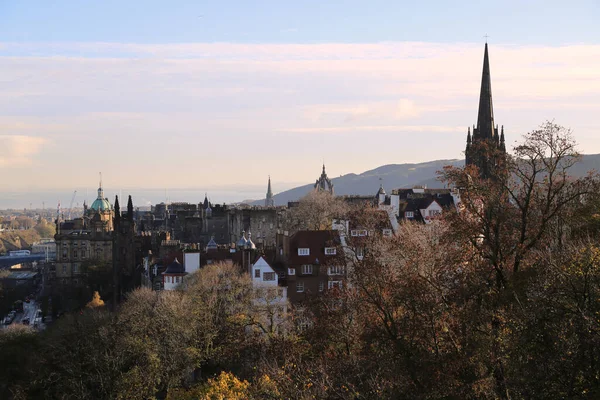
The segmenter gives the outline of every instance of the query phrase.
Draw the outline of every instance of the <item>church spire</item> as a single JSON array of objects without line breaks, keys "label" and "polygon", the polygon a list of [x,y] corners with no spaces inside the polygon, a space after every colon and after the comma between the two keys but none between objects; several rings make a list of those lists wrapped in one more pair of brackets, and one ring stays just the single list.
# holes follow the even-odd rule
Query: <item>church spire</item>
[{"label": "church spire", "polygon": [[270,175],[269,174],[268,183],[268,189],[266,194],[265,205],[267,207],[274,206],[273,194],[272,192]]},{"label": "church spire", "polygon": [[489,139],[494,138],[498,135],[494,123],[492,96],[490,71],[488,51],[488,45],[486,41],[485,48],[483,66],[479,104],[477,127],[477,132],[480,139]]}]

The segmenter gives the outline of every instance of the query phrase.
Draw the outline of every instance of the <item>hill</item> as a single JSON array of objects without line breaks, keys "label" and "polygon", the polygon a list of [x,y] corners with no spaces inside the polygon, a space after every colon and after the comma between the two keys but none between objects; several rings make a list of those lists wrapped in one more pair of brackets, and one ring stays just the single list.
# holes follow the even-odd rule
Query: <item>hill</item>
[{"label": "hill", "polygon": [[[332,179],[336,195],[375,195],[381,182],[388,193],[393,189],[409,187],[416,185],[425,185],[429,188],[443,188],[443,183],[437,180],[437,172],[447,165],[460,166],[464,165],[464,160],[450,159],[452,160],[438,160],[413,164],[388,164],[359,174],[351,173]],[[296,201],[313,189],[313,183],[291,189],[274,195],[275,205],[285,205],[290,201]],[[600,170],[600,153],[591,155],[584,155],[582,161],[572,168],[573,176],[582,176],[591,170]],[[255,205],[264,205],[264,198],[251,203]]]}]

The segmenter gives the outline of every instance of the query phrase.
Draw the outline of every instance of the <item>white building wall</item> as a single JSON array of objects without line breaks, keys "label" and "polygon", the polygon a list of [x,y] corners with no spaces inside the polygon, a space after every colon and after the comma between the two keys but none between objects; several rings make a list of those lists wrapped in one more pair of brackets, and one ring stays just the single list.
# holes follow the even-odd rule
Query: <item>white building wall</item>
[{"label": "white building wall", "polygon": [[185,272],[189,274],[190,274],[198,270],[200,266],[200,254],[199,252],[197,253],[184,253],[184,263]]},{"label": "white building wall", "polygon": [[183,276],[163,275],[164,283],[164,290],[175,290],[180,283],[182,282],[183,278]]}]

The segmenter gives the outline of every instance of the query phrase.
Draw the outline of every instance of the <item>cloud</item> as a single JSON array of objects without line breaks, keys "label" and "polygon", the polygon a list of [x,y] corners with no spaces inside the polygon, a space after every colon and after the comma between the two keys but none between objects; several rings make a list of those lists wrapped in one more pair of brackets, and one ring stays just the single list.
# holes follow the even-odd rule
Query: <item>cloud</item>
[{"label": "cloud", "polygon": [[32,165],[33,157],[41,151],[42,147],[46,141],[46,139],[39,137],[20,135],[0,135],[0,146],[3,150],[0,154],[0,166],[7,167],[20,167]]},{"label": "cloud", "polygon": [[[260,44],[218,43],[149,44],[91,43],[0,43],[0,74],[3,88],[0,92],[0,132],[3,142],[14,144],[14,137],[37,138],[48,142],[37,146],[37,153],[16,157],[5,149],[0,164],[7,168],[35,160],[42,167],[36,176],[13,173],[0,178],[2,186],[25,179],[42,186],[51,182],[49,178],[63,173],[65,185],[95,179],[99,163],[106,159],[107,148],[116,162],[101,165],[108,179],[133,179],[138,186],[160,187],[189,184],[197,179],[207,185],[239,181],[241,164],[247,183],[261,185],[274,168],[285,170],[289,181],[312,181],[323,155],[342,174],[387,163],[461,157],[467,127],[476,122],[483,49],[482,44],[454,43],[391,42],[387,43]],[[527,128],[534,128],[547,118],[572,128],[586,152],[600,152],[600,144],[595,137],[598,125],[593,110],[597,107],[600,90],[600,45],[546,46],[489,45],[496,121],[504,126],[510,143]],[[198,159],[202,159],[202,177],[192,177],[155,166],[172,156],[182,171],[198,171]],[[353,140],[371,134],[385,136],[386,147],[374,140]],[[270,157],[253,157],[253,163],[244,162],[257,151]],[[221,151],[226,146],[230,162],[224,163]]]},{"label": "cloud", "polygon": [[326,133],[341,134],[353,132],[394,132],[398,133],[423,132],[431,133],[454,132],[462,132],[466,129],[462,126],[446,126],[424,125],[381,125],[365,126],[359,125],[357,126],[344,126],[324,127],[302,128],[291,128],[283,129],[282,132],[295,133]]}]

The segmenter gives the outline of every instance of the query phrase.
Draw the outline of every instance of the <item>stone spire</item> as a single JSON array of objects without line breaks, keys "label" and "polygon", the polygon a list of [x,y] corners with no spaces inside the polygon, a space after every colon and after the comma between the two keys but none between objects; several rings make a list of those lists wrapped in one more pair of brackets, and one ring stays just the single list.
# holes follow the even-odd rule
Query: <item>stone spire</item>
[{"label": "stone spire", "polygon": [[115,212],[114,219],[114,223],[115,227],[118,227],[120,224],[121,215],[119,201],[118,195],[115,196],[114,211]]},{"label": "stone spire", "polygon": [[478,139],[485,139],[496,138],[497,134],[497,128],[495,128],[494,121],[492,95],[490,69],[489,63],[488,48],[487,41],[485,46],[483,66],[479,104],[477,127],[476,132],[473,134],[478,136]]},{"label": "stone spire", "polygon": [[488,177],[492,176],[492,169],[499,165],[500,159],[505,152],[505,146],[503,128],[501,137],[498,133],[498,128],[495,124],[494,117],[491,84],[490,66],[487,41],[485,45],[479,102],[477,125],[468,130],[465,154],[466,161],[466,165],[476,165],[478,168],[482,177]]},{"label": "stone spire", "polygon": [[130,194],[128,198],[127,209],[127,218],[129,221],[133,221],[133,207],[132,198]]},{"label": "stone spire", "polygon": [[271,184],[271,180],[269,175],[268,184],[268,189],[266,194],[265,205],[266,207],[270,207],[274,206],[273,193],[272,194]]}]

